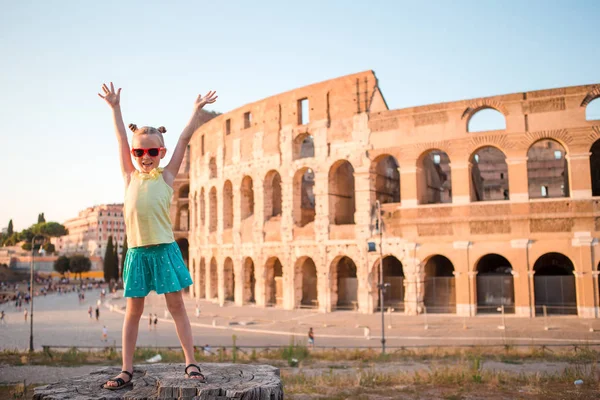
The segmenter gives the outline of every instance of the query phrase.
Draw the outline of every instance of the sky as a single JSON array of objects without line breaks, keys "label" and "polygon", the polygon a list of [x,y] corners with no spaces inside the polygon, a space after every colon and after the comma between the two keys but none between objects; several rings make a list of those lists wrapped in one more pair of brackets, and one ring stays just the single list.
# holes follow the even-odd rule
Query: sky
[{"label": "sky", "polygon": [[197,94],[216,89],[220,99],[208,109],[225,112],[266,97],[320,81],[371,69],[375,71],[390,109],[556,87],[600,83],[600,1],[506,0],[373,1],[359,2],[326,0],[284,1],[279,0],[231,1],[60,1],[0,0],[0,103],[2,150],[0,158],[0,228],[6,227],[11,218],[17,231],[36,223],[38,214],[44,211],[46,219],[61,222],[76,216],[81,209],[98,204],[122,202],[124,190],[109,107],[97,95],[103,82],[113,82],[122,89],[121,101],[125,123],[167,127],[166,146],[172,150],[190,115]]}]

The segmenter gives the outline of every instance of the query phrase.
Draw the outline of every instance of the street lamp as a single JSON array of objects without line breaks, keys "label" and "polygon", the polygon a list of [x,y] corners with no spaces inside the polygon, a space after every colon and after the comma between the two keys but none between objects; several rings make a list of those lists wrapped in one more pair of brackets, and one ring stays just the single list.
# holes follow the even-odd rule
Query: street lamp
[{"label": "street lamp", "polygon": [[[33,320],[34,298],[34,293],[33,289],[34,285],[34,265],[35,245],[35,241],[37,237],[41,238],[45,240],[45,236],[37,234],[33,237],[31,242],[32,250],[31,254],[30,273],[30,331],[30,335],[29,352],[34,352],[33,339]],[[45,253],[42,247],[43,241],[41,245],[40,244],[39,254],[44,255]]]},{"label": "street lamp", "polygon": [[[384,295],[386,287],[391,286],[388,284],[384,284],[383,277],[383,253],[382,249],[383,239],[383,227],[381,219],[381,204],[379,200],[376,200],[375,207],[376,219],[372,225],[374,226],[373,233],[378,230],[379,236],[379,249],[380,253],[379,264],[379,282],[377,286],[379,291],[381,318],[381,336],[382,354],[385,354],[385,345],[386,341],[385,336],[385,318]],[[374,242],[368,242],[368,252],[376,252],[376,246]]]}]

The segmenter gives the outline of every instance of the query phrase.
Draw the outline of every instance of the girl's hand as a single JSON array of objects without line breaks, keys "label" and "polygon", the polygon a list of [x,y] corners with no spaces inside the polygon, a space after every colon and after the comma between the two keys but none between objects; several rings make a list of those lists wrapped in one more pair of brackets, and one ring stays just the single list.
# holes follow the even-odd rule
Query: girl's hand
[{"label": "girl's hand", "polygon": [[104,96],[99,93],[98,94],[99,97],[103,99],[113,108],[119,106],[120,102],[120,95],[121,89],[120,87],[116,93],[115,94],[114,86],[112,82],[110,84],[110,91],[106,84],[102,84],[102,89],[104,92]]},{"label": "girl's hand", "polygon": [[194,104],[194,111],[198,111],[202,109],[206,104],[211,104],[215,102],[218,97],[215,91],[210,91],[204,96],[199,95]]}]

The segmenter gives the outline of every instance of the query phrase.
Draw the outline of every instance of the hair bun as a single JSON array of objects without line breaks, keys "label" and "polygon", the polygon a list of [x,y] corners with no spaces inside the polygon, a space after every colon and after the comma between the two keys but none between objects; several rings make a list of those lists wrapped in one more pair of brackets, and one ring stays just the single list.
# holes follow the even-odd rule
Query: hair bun
[{"label": "hair bun", "polygon": [[164,126],[160,126],[157,130],[161,133],[164,133],[162,134],[166,133],[167,130],[166,129]]},{"label": "hair bun", "polygon": [[131,131],[135,132],[137,129],[137,125],[136,125],[132,123],[128,125],[130,126],[129,127]]}]

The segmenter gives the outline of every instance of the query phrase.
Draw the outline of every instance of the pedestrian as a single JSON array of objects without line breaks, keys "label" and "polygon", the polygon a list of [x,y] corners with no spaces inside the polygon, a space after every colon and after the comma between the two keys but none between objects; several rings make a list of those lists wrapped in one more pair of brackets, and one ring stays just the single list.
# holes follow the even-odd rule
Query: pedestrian
[{"label": "pedestrian", "polygon": [[315,344],[314,337],[314,332],[312,327],[310,327],[308,333],[308,343],[313,349],[314,347],[314,342]]},{"label": "pedestrian", "polygon": [[[126,189],[124,205],[125,213],[125,223],[128,249],[123,270],[124,296],[127,300],[123,331],[123,349],[122,372],[116,377],[107,381],[104,387],[110,389],[118,389],[131,384],[137,328],[144,305],[145,298],[152,289],[158,294],[165,294],[166,305],[172,312],[185,358],[184,377],[206,382],[195,360],[191,327],[182,297],[182,290],[193,283],[178,245],[175,241],[169,215],[174,180],[178,172],[193,134],[202,119],[204,105],[216,102],[216,93],[211,91],[204,96],[198,96],[195,102],[192,116],[179,138],[168,165],[164,168],[159,168],[160,160],[166,156],[166,150],[163,135],[167,130],[163,127],[155,128],[146,126],[139,129],[133,123],[128,126],[133,131],[132,146],[130,150],[120,107],[120,88],[116,92],[112,83],[109,88],[105,83],[102,87],[104,94],[98,94],[110,106],[120,151],[120,163]],[[159,280],[145,279],[149,276],[161,276]],[[132,156],[138,169],[133,165]]]},{"label": "pedestrian", "polygon": [[94,318],[93,317],[93,310],[91,304],[88,309],[88,314],[90,319]]},{"label": "pedestrian", "polygon": [[209,345],[210,344],[205,344],[204,349],[203,347],[204,353],[205,356],[210,356],[212,354],[211,349]]},{"label": "pedestrian", "polygon": [[153,320],[155,330],[157,328],[157,324],[158,320],[157,314],[154,314],[154,318]]},{"label": "pedestrian", "polygon": [[199,318],[200,316],[200,308],[198,304],[196,304],[195,313],[196,318]]},{"label": "pedestrian", "polygon": [[97,305],[95,309],[95,313],[96,321],[100,320],[99,319],[100,313],[100,310],[98,306]]},{"label": "pedestrian", "polygon": [[0,324],[6,324],[5,316],[5,312],[6,311],[2,310],[0,312]]},{"label": "pedestrian", "polygon": [[107,342],[107,337],[108,331],[106,326],[104,325],[102,329],[102,337],[104,342]]},{"label": "pedestrian", "polygon": [[365,326],[364,329],[364,333],[365,339],[369,340],[371,339],[370,334],[370,328],[367,326]]},{"label": "pedestrian", "polygon": [[25,322],[27,322],[28,316],[28,311],[26,307],[24,310],[24,318]]},{"label": "pedestrian", "polygon": [[152,329],[153,320],[152,315],[152,313],[149,313],[148,322],[149,320],[149,329]]}]

